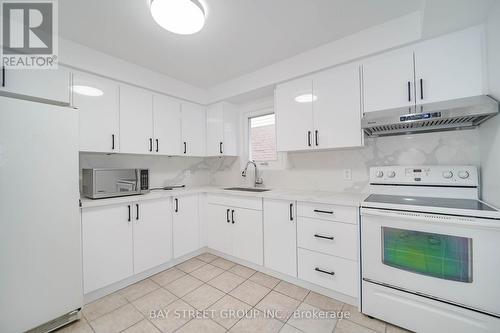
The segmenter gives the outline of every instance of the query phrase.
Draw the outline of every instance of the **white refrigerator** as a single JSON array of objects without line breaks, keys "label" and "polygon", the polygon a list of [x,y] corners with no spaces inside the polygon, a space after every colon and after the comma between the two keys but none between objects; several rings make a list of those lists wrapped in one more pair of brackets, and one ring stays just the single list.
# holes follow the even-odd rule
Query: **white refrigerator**
[{"label": "white refrigerator", "polygon": [[47,331],[75,319],[82,305],[83,293],[82,289],[81,236],[79,205],[78,146],[78,111],[72,108],[0,96],[0,333],[17,333],[35,328],[39,331]]}]

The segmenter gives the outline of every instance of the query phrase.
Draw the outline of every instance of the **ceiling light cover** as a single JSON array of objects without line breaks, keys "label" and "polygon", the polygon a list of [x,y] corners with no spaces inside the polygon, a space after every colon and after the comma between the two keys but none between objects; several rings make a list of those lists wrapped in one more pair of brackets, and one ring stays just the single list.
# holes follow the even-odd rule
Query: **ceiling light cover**
[{"label": "ceiling light cover", "polygon": [[94,97],[102,96],[104,93],[103,91],[97,88],[89,86],[81,85],[74,85],[72,89],[74,93],[76,93],[82,95]]},{"label": "ceiling light cover", "polygon": [[315,101],[319,98],[316,95],[309,93],[305,94],[303,94],[295,97],[295,101],[299,103],[310,103]]},{"label": "ceiling light cover", "polygon": [[154,20],[163,28],[174,33],[185,35],[193,34],[199,31],[203,28],[205,21],[205,11],[201,3],[197,0],[151,0],[150,9]]}]

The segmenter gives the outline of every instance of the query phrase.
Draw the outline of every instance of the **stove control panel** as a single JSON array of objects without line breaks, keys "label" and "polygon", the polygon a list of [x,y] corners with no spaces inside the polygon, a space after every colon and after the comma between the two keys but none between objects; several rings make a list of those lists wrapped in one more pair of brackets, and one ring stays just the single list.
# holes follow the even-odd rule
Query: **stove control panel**
[{"label": "stove control panel", "polygon": [[384,166],[380,167],[370,167],[370,184],[405,185],[458,186],[475,187],[479,186],[479,179],[477,167],[473,166]]}]

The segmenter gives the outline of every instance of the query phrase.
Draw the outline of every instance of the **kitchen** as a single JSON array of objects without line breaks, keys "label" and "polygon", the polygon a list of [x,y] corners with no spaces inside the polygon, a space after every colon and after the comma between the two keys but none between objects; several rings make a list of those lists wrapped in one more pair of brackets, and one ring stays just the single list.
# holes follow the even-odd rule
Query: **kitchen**
[{"label": "kitchen", "polygon": [[[2,69],[0,93],[0,295],[0,332],[358,332],[500,332],[500,291],[498,282],[500,223],[500,182],[496,174],[500,166],[500,2],[494,0],[346,1],[232,1],[208,0],[6,1],[2,2]],[[29,68],[26,53],[42,60]]]}]

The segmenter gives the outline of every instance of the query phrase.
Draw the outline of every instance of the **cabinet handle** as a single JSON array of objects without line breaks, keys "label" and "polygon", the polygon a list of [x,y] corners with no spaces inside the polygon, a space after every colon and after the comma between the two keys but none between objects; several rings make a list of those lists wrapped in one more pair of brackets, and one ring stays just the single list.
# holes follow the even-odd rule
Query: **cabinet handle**
[{"label": "cabinet handle", "polygon": [[319,140],[318,138],[319,132],[317,129],[315,132],[315,140],[316,146],[319,146]]},{"label": "cabinet handle", "polygon": [[112,134],[112,150],[115,150],[115,136],[116,135]]},{"label": "cabinet handle", "polygon": [[229,215],[230,209],[227,209],[226,213],[226,217],[227,223],[230,223],[230,220]]},{"label": "cabinet handle", "polygon": [[153,140],[151,137],[149,140],[149,147],[150,145],[149,151],[152,152],[153,150]]},{"label": "cabinet handle", "polygon": [[330,240],[334,240],[334,237],[332,236],[325,236],[317,234],[314,234],[314,237],[324,239]]},{"label": "cabinet handle", "polygon": [[411,102],[411,82],[409,81],[407,82],[408,92],[408,101]]},{"label": "cabinet handle", "polygon": [[187,142],[182,143],[184,144],[184,154],[188,153],[187,152]]},{"label": "cabinet handle", "polygon": [[5,66],[2,66],[2,87],[5,87],[6,80],[5,79],[6,69],[5,71]]},{"label": "cabinet handle", "polygon": [[333,275],[331,276],[335,275],[335,272],[331,271],[327,271],[319,268],[320,267],[316,267],[315,270],[315,271],[330,275]]},{"label": "cabinet handle", "polygon": [[223,154],[223,142],[220,142],[220,148],[219,146],[220,150],[220,154]]},{"label": "cabinet handle", "polygon": [[159,152],[159,139],[156,139],[156,152]]},{"label": "cabinet handle", "polygon": [[232,210],[231,211],[231,220],[233,225],[235,223],[234,218],[234,212],[236,211]]},{"label": "cabinet handle", "polygon": [[179,210],[178,199],[176,198],[174,199],[175,203],[175,212],[178,212]]},{"label": "cabinet handle", "polygon": [[331,214],[335,213],[333,211],[329,211],[314,209],[314,212],[319,213],[327,214]]},{"label": "cabinet handle", "polygon": [[136,204],[136,220],[139,220],[139,204]]},{"label": "cabinet handle", "polygon": [[307,138],[308,146],[311,147],[311,131],[308,131]]},{"label": "cabinet handle", "polygon": [[291,221],[295,220],[293,218],[293,203],[290,203],[290,221]]},{"label": "cabinet handle", "polygon": [[131,206],[130,205],[126,206],[128,207],[128,222],[132,221],[131,220]]},{"label": "cabinet handle", "polygon": [[423,93],[423,80],[424,79],[420,78],[420,90],[421,100],[425,99],[424,98]]}]

